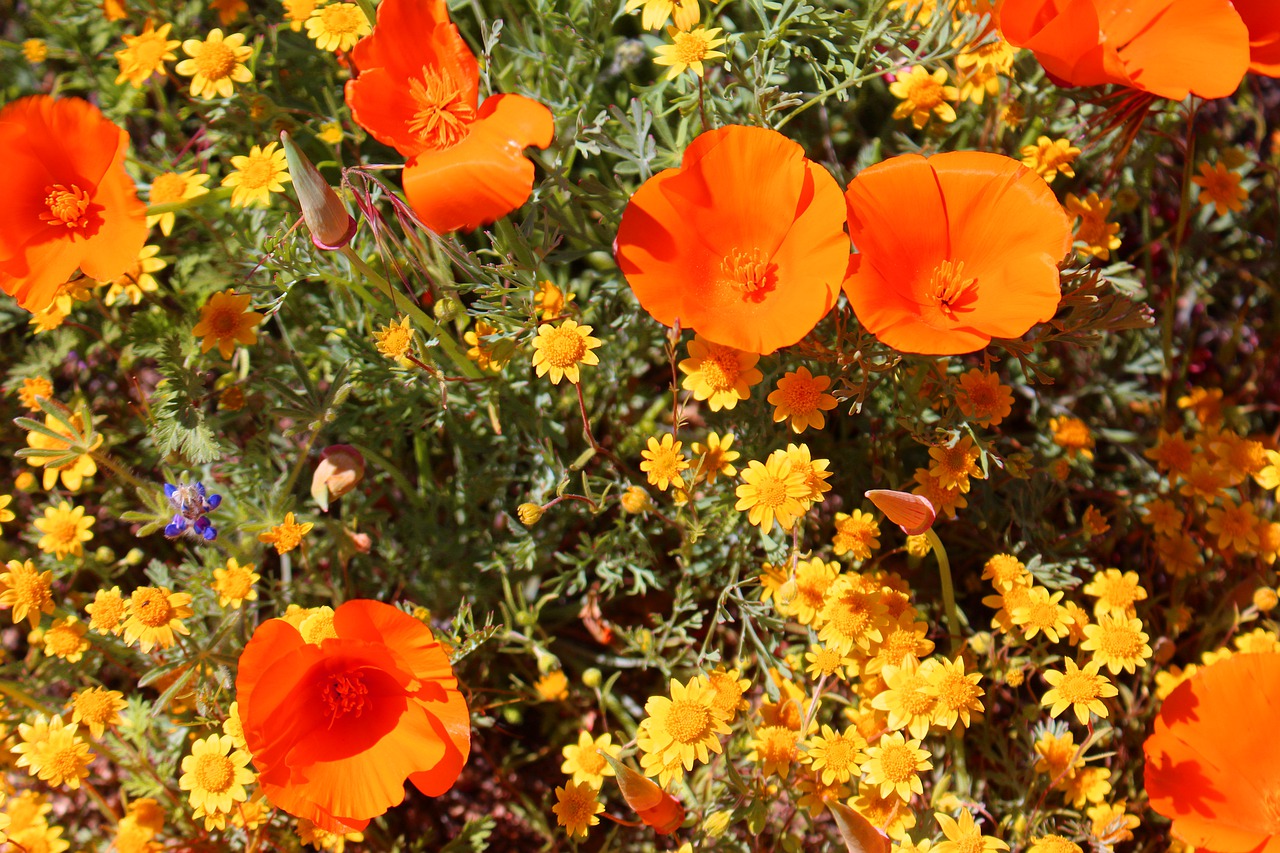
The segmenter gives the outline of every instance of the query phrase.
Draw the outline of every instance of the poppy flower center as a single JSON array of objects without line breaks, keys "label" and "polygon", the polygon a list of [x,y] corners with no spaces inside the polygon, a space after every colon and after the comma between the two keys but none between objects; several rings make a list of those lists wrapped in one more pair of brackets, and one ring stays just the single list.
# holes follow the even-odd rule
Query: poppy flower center
[{"label": "poppy flower center", "polygon": [[933,271],[929,287],[929,292],[934,300],[938,303],[941,310],[949,319],[955,319],[956,311],[965,309],[976,296],[976,277],[964,278],[964,263],[960,262],[943,261]]},{"label": "poppy flower center", "polygon": [[209,80],[219,80],[230,76],[234,70],[237,62],[234,50],[223,43],[210,41],[204,43],[198,56],[193,58],[198,74]]},{"label": "poppy flower center", "polygon": [[87,212],[90,202],[89,194],[73,183],[69,188],[61,183],[46,188],[45,203],[48,211],[40,214],[40,219],[53,226],[64,226],[70,229],[79,230],[86,228],[89,224]]},{"label": "poppy flower center", "polygon": [[758,248],[743,252],[735,249],[722,260],[721,271],[723,282],[740,291],[745,299],[758,302],[776,286],[776,267]]},{"label": "poppy flower center", "polygon": [[415,79],[409,81],[410,94],[415,106],[414,116],[407,129],[428,147],[437,150],[447,149],[458,143],[468,135],[470,125],[476,118],[476,111],[464,98],[463,94],[451,80],[433,69],[424,67],[421,80]]},{"label": "poppy flower center", "polygon": [[331,727],[340,717],[358,717],[362,714],[368,701],[368,687],[365,683],[363,674],[359,670],[333,674],[322,690],[322,698]]}]

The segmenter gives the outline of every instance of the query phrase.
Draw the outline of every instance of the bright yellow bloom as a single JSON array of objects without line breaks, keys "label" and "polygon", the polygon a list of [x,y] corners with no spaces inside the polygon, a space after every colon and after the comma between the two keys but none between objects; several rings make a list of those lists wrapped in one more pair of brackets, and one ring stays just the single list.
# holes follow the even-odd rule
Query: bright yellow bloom
[{"label": "bright yellow bloom", "polygon": [[807,492],[800,500],[803,508],[806,512],[813,504],[822,503],[825,499],[825,494],[831,490],[831,486],[826,481],[835,474],[828,470],[829,459],[813,459],[808,444],[788,444],[785,450],[774,451],[769,458],[785,458],[791,465],[792,471],[801,475],[804,479]]},{"label": "bright yellow bloom", "polygon": [[892,95],[902,101],[892,114],[896,120],[910,116],[915,129],[922,129],[933,114],[945,123],[955,122],[957,116],[953,107],[947,102],[959,100],[959,92],[956,87],[946,85],[949,73],[941,67],[930,74],[923,66],[915,65],[906,74],[901,74],[889,87]]},{"label": "bright yellow bloom", "polygon": [[201,318],[192,331],[193,336],[202,338],[201,353],[207,353],[216,346],[223,359],[231,359],[238,344],[253,345],[257,343],[256,328],[265,315],[248,309],[252,297],[248,294],[237,294],[232,288],[212,295],[201,309]]},{"label": "bright yellow bloom", "polygon": [[744,695],[750,685],[750,680],[740,677],[741,673],[737,668],[726,670],[722,665],[706,675],[707,681],[713,692],[711,704],[714,713],[725,718],[726,722],[732,723],[738,712],[745,710],[750,706]]},{"label": "bright yellow bloom", "polygon": [[1132,571],[1122,573],[1119,569],[1109,568],[1095,574],[1090,582],[1083,587],[1083,593],[1096,599],[1094,610],[1095,616],[1111,615],[1131,618],[1136,615],[1135,602],[1147,599],[1147,591],[1141,587],[1137,573]]},{"label": "bright yellow bloom", "polygon": [[41,411],[37,398],[53,399],[54,389],[51,381],[44,377],[36,376],[23,379],[17,391],[20,403],[31,413],[37,413]]},{"label": "bright yellow bloom", "polygon": [[682,443],[674,440],[672,434],[665,434],[660,442],[656,437],[649,437],[647,448],[641,452],[642,460],[639,466],[641,471],[647,473],[649,483],[664,491],[673,484],[678,489],[684,489],[686,485],[682,472],[689,468],[689,461],[682,454]]},{"label": "bright yellow bloom", "polygon": [[374,332],[375,347],[381,355],[394,360],[400,360],[406,357],[412,348],[414,337],[414,331],[409,324],[410,320],[409,316],[403,316],[397,321],[391,321]]},{"label": "bright yellow bloom", "polygon": [[848,553],[856,560],[865,560],[870,558],[873,551],[880,547],[879,536],[880,532],[878,522],[875,516],[856,508],[852,513],[835,513],[835,533],[833,539],[834,555],[841,556]]},{"label": "bright yellow bloom", "polygon": [[909,800],[912,794],[923,794],[923,787],[918,774],[933,767],[928,751],[921,749],[919,739],[907,740],[901,732],[883,734],[877,745],[866,748],[862,769],[868,786],[879,786],[878,794],[883,797],[895,792],[902,800]]},{"label": "bright yellow bloom", "polygon": [[770,456],[765,464],[752,460],[741,475],[744,482],[736,488],[737,501],[735,508],[740,511],[747,511],[749,522],[760,527],[766,533],[773,529],[775,519],[784,531],[790,531],[797,517],[805,512],[803,501],[811,493],[803,474],[794,470],[791,461],[784,455],[776,453]]},{"label": "bright yellow bloom", "polygon": [[580,380],[580,365],[595,365],[600,362],[593,350],[601,345],[602,341],[590,335],[594,327],[579,324],[571,319],[566,319],[560,326],[541,325],[533,342],[534,354],[531,361],[537,376],[549,375],[552,384],[558,384],[564,378],[576,385]]},{"label": "bright yellow bloom", "polygon": [[1050,716],[1057,717],[1070,705],[1081,724],[1088,725],[1091,713],[1103,718],[1108,716],[1107,708],[1101,700],[1117,695],[1118,691],[1100,671],[1100,664],[1096,661],[1089,661],[1082,670],[1072,658],[1065,658],[1065,672],[1051,670],[1044,672],[1044,679],[1052,688],[1043,695],[1041,704],[1050,708]]},{"label": "bright yellow bloom", "polygon": [[994,587],[999,591],[1006,591],[1016,586],[1029,587],[1034,581],[1025,566],[1016,556],[1009,554],[1000,554],[992,557],[984,564],[982,579],[991,580]]},{"label": "bright yellow bloom", "polygon": [[824,412],[835,408],[837,404],[835,397],[825,391],[831,386],[831,378],[825,375],[813,376],[807,367],[801,367],[778,380],[777,388],[767,396],[767,402],[775,406],[773,421],[778,422],[787,420],[792,430],[799,435],[811,426],[819,430],[825,427]]},{"label": "bright yellow bloom", "polygon": [[555,320],[563,314],[568,304],[575,299],[575,294],[569,291],[563,290],[550,280],[543,280],[538,283],[533,299],[534,308],[540,315],[540,319],[544,322]]},{"label": "bright yellow bloom", "polygon": [[664,79],[672,80],[688,69],[692,69],[699,78],[704,76],[703,62],[724,57],[726,53],[713,49],[725,45],[726,39],[720,38],[721,28],[710,28],[700,27],[684,32],[674,27],[668,27],[668,33],[672,40],[672,44],[658,46],[655,50],[656,55],[653,61],[655,65],[671,66]]},{"label": "bright yellow bloom", "polygon": [[225,567],[214,568],[214,583],[210,586],[219,596],[219,605],[223,607],[229,606],[238,610],[244,601],[256,601],[259,596],[254,584],[260,579],[260,575],[254,571],[256,564],[250,563],[241,566],[234,557],[228,559]]},{"label": "bright yellow bloom", "polygon": [[344,2],[328,3],[314,9],[306,22],[307,34],[316,44],[319,49],[334,52],[351,50],[359,39],[371,33],[371,25],[369,19],[357,4]]},{"label": "bright yellow bloom", "polygon": [[143,83],[154,74],[164,77],[165,73],[165,62],[178,59],[174,52],[182,42],[168,38],[172,24],[164,23],[156,30],[153,20],[147,19],[142,32],[135,36],[126,35],[122,36],[126,48],[114,52],[114,56],[119,64],[119,73],[114,82],[118,85],[127,80],[132,87],[140,89]]},{"label": "bright yellow bloom", "polygon": [[207,827],[213,815],[222,815],[222,821],[214,824],[225,827],[225,818],[238,802],[243,802],[249,797],[245,786],[253,783],[256,775],[247,766],[251,758],[248,752],[236,748],[232,738],[214,734],[204,739],[195,741],[190,754],[183,758],[181,765],[182,775],[179,780],[179,789],[190,792],[189,805],[203,812]]},{"label": "bright yellow bloom", "polygon": [[1067,634],[1071,622],[1067,609],[1060,602],[1064,596],[1063,591],[1052,592],[1044,587],[1034,586],[1029,591],[1027,595],[1009,614],[1014,625],[1023,628],[1024,639],[1030,641],[1039,633],[1043,633],[1046,639],[1055,643]]},{"label": "bright yellow bloom", "polygon": [[1199,166],[1200,175],[1192,178],[1192,183],[1201,188],[1199,195],[1201,204],[1212,204],[1220,217],[1229,211],[1238,212],[1243,208],[1243,202],[1248,198],[1248,193],[1241,185],[1241,175],[1231,171],[1221,161],[1212,165],[1203,161]]},{"label": "bright yellow bloom", "polygon": [[[209,189],[205,185],[211,176],[207,174],[198,174],[195,169],[182,172],[165,172],[155,177],[150,184],[149,201],[151,205],[173,204],[193,199],[208,193]],[[162,234],[166,236],[170,236],[176,220],[176,213],[172,211],[161,213],[149,214],[146,219],[146,226],[151,227],[158,223]]]},{"label": "bright yellow bloom", "polygon": [[244,83],[252,81],[253,75],[243,63],[253,55],[253,48],[245,46],[245,34],[236,33],[224,38],[222,29],[211,29],[205,40],[189,39],[182,43],[182,48],[189,58],[178,63],[176,70],[178,74],[192,77],[190,90],[191,96],[206,99],[217,97],[230,98],[234,93],[233,83]]},{"label": "bright yellow bloom", "polygon": [[1122,800],[1112,804],[1100,804],[1087,810],[1086,814],[1090,821],[1090,838],[1102,849],[1112,849],[1114,845],[1133,838],[1132,830],[1140,825],[1140,818],[1136,815],[1127,814],[1127,801]]},{"label": "bright yellow bloom", "polygon": [[1102,666],[1106,666],[1113,675],[1122,669],[1133,674],[1137,668],[1146,667],[1146,660],[1152,656],[1152,649],[1147,643],[1149,637],[1142,629],[1142,622],[1135,618],[1102,616],[1097,623],[1084,627],[1085,641],[1080,645],[1081,650],[1093,652],[1092,660]]},{"label": "bright yellow bloom", "polygon": [[632,12],[643,7],[642,20],[642,28],[649,30],[660,29],[673,15],[676,27],[680,30],[690,30],[700,19],[700,10],[697,0],[627,0],[624,12]]},{"label": "bright yellow bloom", "polygon": [[855,647],[867,652],[872,642],[880,643],[885,639],[881,630],[889,626],[890,620],[878,586],[857,575],[845,574],[838,578],[826,596],[820,616],[819,640],[842,653],[851,652]]},{"label": "bright yellow bloom", "polygon": [[158,283],[153,274],[165,268],[168,264],[157,256],[161,248],[157,245],[146,245],[140,251],[132,266],[123,274],[109,282],[109,288],[104,297],[104,302],[109,305],[127,303],[134,305],[140,304],[143,294],[157,291]]},{"label": "bright yellow bloom", "polygon": [[691,449],[697,461],[695,468],[707,484],[713,484],[718,476],[733,477],[737,475],[737,468],[731,463],[740,458],[740,452],[730,448],[735,437],[730,433],[726,433],[723,438],[715,432],[710,432],[707,437],[706,445],[696,442],[691,445]]},{"label": "bright yellow bloom", "polygon": [[56,657],[74,663],[81,660],[84,653],[90,649],[90,643],[84,638],[89,628],[75,616],[71,615],[54,621],[50,628],[45,631],[43,636],[44,654],[49,657]]},{"label": "bright yellow bloom", "polygon": [[886,687],[872,698],[872,708],[888,712],[887,728],[897,731],[906,729],[913,738],[920,739],[926,736],[935,716],[937,697],[929,682],[929,672],[913,657],[900,658],[900,663],[884,665],[880,673]]},{"label": "bright yellow bloom", "polygon": [[55,787],[65,784],[72,789],[78,789],[82,780],[88,776],[88,767],[96,756],[89,749],[88,744],[78,737],[76,724],[65,725],[60,715],[53,715],[47,722],[41,714],[33,724],[19,723],[19,732],[22,742],[12,748],[12,752],[20,756],[14,764],[18,767],[27,767],[30,774]]},{"label": "bright yellow bloom", "polygon": [[233,187],[231,201],[232,207],[244,207],[250,205],[267,206],[270,202],[270,193],[284,192],[284,184],[292,181],[288,168],[285,151],[279,148],[279,142],[271,142],[264,147],[253,145],[248,155],[236,155],[230,159],[235,170],[223,178],[221,185]]},{"label": "bright yellow bloom", "polygon": [[997,851],[1010,849],[1005,842],[996,838],[984,836],[968,810],[961,810],[958,821],[943,813],[935,813],[935,819],[947,839],[933,847],[933,853],[993,853]]},{"label": "bright yellow bloom", "polygon": [[852,808],[891,838],[899,841],[908,840],[907,830],[915,826],[916,822],[915,814],[908,804],[895,794],[880,796],[877,786],[868,784],[864,781],[859,787],[857,796],[850,804]]},{"label": "bright yellow bloom", "polygon": [[92,736],[101,739],[106,727],[116,726],[120,721],[120,712],[128,706],[122,693],[101,687],[82,689],[72,696],[73,722],[86,724]]},{"label": "bright yellow bloom", "polygon": [[66,501],[61,501],[57,507],[47,507],[44,512],[44,517],[33,521],[35,528],[43,534],[36,544],[45,554],[52,554],[61,559],[68,555],[79,557],[83,555],[83,543],[93,539],[93,533],[88,529],[97,521],[91,517],[84,517],[84,507],[73,507]]},{"label": "bright yellow bloom", "polygon": [[982,453],[975,445],[971,436],[965,435],[951,444],[931,447],[928,452],[932,460],[929,471],[943,489],[957,489],[964,494],[970,490],[970,478],[985,479],[985,475],[977,462]]},{"label": "bright yellow bloom", "polygon": [[[673,677],[670,682],[670,698],[663,696],[652,696],[645,705],[650,741],[645,752],[666,764],[679,760],[686,770],[691,770],[695,760],[705,763],[709,760],[709,753],[721,753],[722,747],[717,735],[730,733],[725,716],[713,703],[714,694],[706,677],[696,676],[683,685]],[[655,775],[647,770],[647,775]]]},{"label": "bright yellow bloom", "polygon": [[760,356],[708,341],[699,335],[687,344],[689,358],[680,361],[678,369],[686,375],[681,387],[691,392],[697,401],[707,401],[711,411],[730,410],[736,407],[737,403],[750,397],[750,387],[762,381],[763,375],[756,367]]},{"label": "bright yellow bloom", "polygon": [[285,19],[289,24],[291,30],[295,32],[301,31],[304,25],[318,6],[326,0],[282,0],[285,12]]},{"label": "bright yellow bloom", "polygon": [[828,592],[838,576],[840,567],[838,563],[826,561],[819,557],[797,560],[794,579],[774,596],[776,609],[781,615],[793,618],[803,625],[816,625]]},{"label": "bright yellow bloom", "polygon": [[598,814],[604,810],[604,804],[599,801],[597,789],[586,783],[571,781],[564,786],[555,788],[556,802],[551,808],[557,819],[557,825],[565,827],[565,831],[571,838],[577,836],[586,837],[588,827],[599,824]]},{"label": "bright yellow bloom", "polygon": [[775,774],[784,778],[789,774],[791,764],[799,760],[799,752],[797,746],[799,732],[789,727],[781,725],[766,725],[758,728],[747,744],[750,751],[746,759],[761,765],[761,772],[765,777]]},{"label": "bright yellow bloom", "polygon": [[605,733],[594,740],[588,731],[581,731],[577,743],[566,745],[562,750],[564,761],[561,767],[562,771],[572,776],[573,782],[587,784],[597,789],[603,784],[604,777],[616,775],[614,771],[601,753],[606,753],[616,758],[620,757],[622,745],[613,745],[611,734]]},{"label": "bright yellow bloom", "polygon": [[273,545],[279,555],[293,550],[301,545],[303,537],[315,526],[313,522],[297,523],[293,512],[288,512],[283,521],[266,532],[259,534],[258,539],[262,542]]},{"label": "bright yellow bloom", "polygon": [[1063,416],[1058,416],[1050,419],[1050,428],[1055,443],[1066,451],[1068,458],[1073,458],[1078,454],[1089,460],[1093,459],[1094,438],[1088,426],[1081,420],[1073,417]]},{"label": "bright yellow bloom", "polygon": [[1082,149],[1074,147],[1068,139],[1062,138],[1055,140],[1042,134],[1034,145],[1024,146],[1021,151],[1023,165],[1035,171],[1048,183],[1052,183],[1055,177],[1060,173],[1067,177],[1075,177],[1072,164]]},{"label": "bright yellow bloom", "polygon": [[1079,250],[1081,254],[1094,256],[1104,261],[1110,259],[1110,252],[1120,247],[1121,241],[1118,236],[1119,224],[1106,221],[1113,205],[1110,199],[1101,199],[1096,192],[1092,192],[1082,198],[1068,192],[1064,208],[1069,215],[1080,220],[1075,239],[1077,243],[1085,244]]},{"label": "bright yellow bloom", "polygon": [[466,353],[467,357],[478,365],[482,371],[500,372],[510,360],[514,347],[510,340],[500,337],[498,328],[482,320],[477,320],[473,329],[468,329],[464,334],[464,340],[470,347]]},{"label": "bright yellow bloom", "polygon": [[85,607],[90,617],[90,626],[92,630],[103,635],[110,634],[118,636],[123,631],[123,624],[127,611],[127,606],[121,594],[121,589],[117,586],[109,590],[96,590],[94,601]]},{"label": "bright yellow bloom", "polygon": [[47,57],[48,53],[48,48],[47,43],[42,39],[34,38],[30,38],[23,41],[21,45],[21,50],[24,57],[30,64],[37,64],[44,61]]},{"label": "bright yellow bloom", "polygon": [[97,467],[92,453],[100,447],[103,441],[102,434],[93,435],[87,448],[76,439],[87,436],[84,420],[78,412],[65,417],[69,422],[69,426],[52,415],[45,415],[44,427],[63,438],[56,438],[32,429],[27,432],[27,445],[43,454],[27,457],[27,464],[43,468],[42,486],[46,490],[52,489],[60,478],[67,491],[78,492],[85,479],[96,475]]},{"label": "bright yellow bloom", "polygon": [[562,701],[568,698],[569,694],[567,689],[568,683],[567,677],[561,669],[555,669],[541,676],[534,686],[536,692],[543,702]]},{"label": "bright yellow bloom", "polygon": [[963,656],[951,661],[944,659],[930,661],[926,668],[930,691],[937,697],[934,712],[934,724],[945,730],[951,730],[958,722],[966,728],[970,725],[971,715],[980,714],[985,710],[980,698],[986,693],[978,684],[982,675],[976,672],[966,674]]},{"label": "bright yellow bloom", "polygon": [[123,625],[123,639],[128,646],[138,641],[140,650],[145,654],[157,646],[162,649],[170,648],[175,642],[174,632],[188,636],[190,631],[181,620],[194,614],[190,604],[192,596],[186,593],[174,593],[164,587],[138,587],[132,594],[126,608],[126,620]]},{"label": "bright yellow bloom", "polygon": [[805,667],[805,672],[814,680],[823,677],[834,677],[840,680],[845,680],[850,672],[856,673],[859,659],[851,653],[841,653],[836,649],[819,645],[812,645],[805,655],[805,659],[809,665]]},{"label": "bright yellow bloom", "polygon": [[1238,505],[1229,498],[1224,498],[1222,507],[1208,507],[1205,531],[1217,535],[1218,549],[1224,551],[1233,550],[1240,553],[1254,553],[1260,542],[1257,530],[1257,520],[1252,502],[1246,501]]}]

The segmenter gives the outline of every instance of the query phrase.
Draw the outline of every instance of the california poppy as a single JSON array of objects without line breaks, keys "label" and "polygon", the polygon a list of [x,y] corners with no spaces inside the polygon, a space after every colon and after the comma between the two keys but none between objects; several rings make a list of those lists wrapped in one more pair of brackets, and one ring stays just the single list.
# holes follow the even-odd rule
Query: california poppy
[{"label": "california poppy", "polygon": [[1278,853],[1280,846],[1280,744],[1274,733],[1280,722],[1280,653],[1238,654],[1202,669],[1175,689],[1163,703],[1152,734],[1145,743],[1145,786],[1152,809],[1173,820],[1172,833],[1194,849],[1227,853]]},{"label": "california poppy", "polygon": [[1273,0],[1233,0],[1233,4],[1248,30],[1250,42],[1250,71],[1257,74],[1273,77],[1280,77],[1280,4]]},{"label": "california poppy", "polygon": [[663,170],[644,183],[632,197],[624,213],[615,244],[616,260],[642,307],[661,323],[694,329],[709,340],[751,353],[767,354],[801,340],[834,305],[849,252],[838,185],[826,170],[806,158],[800,146],[770,128],[730,126],[703,133],[687,147],[680,167]]},{"label": "california poppy", "polygon": [[1230,0],[1004,0],[997,10],[998,24],[1005,41],[1031,50],[1051,77],[1069,86],[1116,84],[1178,101],[1190,92],[1204,98],[1226,97],[1235,91],[1249,67],[1249,33]]},{"label": "california poppy", "polygon": [[357,43],[351,54],[360,74],[346,84],[345,97],[355,120],[375,137],[408,158],[403,175],[405,194],[418,217],[436,233],[475,228],[500,218],[524,204],[532,189],[534,168],[522,151],[529,146],[547,148],[555,131],[552,115],[544,105],[519,95],[493,95],[479,103],[479,73],[476,60],[450,18],[445,0],[382,0],[372,34]]},{"label": "california poppy", "polygon": [[63,284],[79,269],[89,278],[106,282],[124,275],[133,265],[146,240],[145,209],[123,165],[129,136],[86,100],[39,95],[20,99],[0,108],[0,160],[6,165],[0,172],[0,246],[0,289],[16,298],[22,307],[36,313],[48,307]]},{"label": "california poppy", "polygon": [[993,337],[1016,338],[1054,315],[1060,300],[1058,263],[1072,245],[1070,221],[1042,177],[1018,162],[1002,155],[976,152],[950,152],[927,158],[914,154],[897,156],[860,172],[846,189],[849,229],[857,253],[851,257],[844,289],[860,322],[882,342],[902,352],[948,355],[975,351],[987,345]]},{"label": "california poppy", "polygon": [[334,610],[330,635],[308,642],[290,622],[273,618],[258,627],[240,658],[236,687],[245,741],[254,758],[264,795],[278,808],[332,832],[358,831],[403,799],[406,778],[427,796],[439,796],[454,784],[469,754],[470,722],[466,701],[459,691],[447,655],[423,623],[391,606],[370,600],[352,600]]}]

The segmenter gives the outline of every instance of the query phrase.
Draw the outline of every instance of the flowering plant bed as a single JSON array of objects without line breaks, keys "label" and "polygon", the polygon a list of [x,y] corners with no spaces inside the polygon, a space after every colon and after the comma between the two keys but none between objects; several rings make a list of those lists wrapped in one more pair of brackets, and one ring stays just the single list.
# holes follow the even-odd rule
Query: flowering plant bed
[{"label": "flowering plant bed", "polygon": [[1168,849],[1247,853],[1280,845],[1280,594],[1279,350],[1280,7],[1268,0],[470,0],[18,0],[0,18],[0,392],[7,460],[0,473],[0,850],[804,850],[1073,853]]}]

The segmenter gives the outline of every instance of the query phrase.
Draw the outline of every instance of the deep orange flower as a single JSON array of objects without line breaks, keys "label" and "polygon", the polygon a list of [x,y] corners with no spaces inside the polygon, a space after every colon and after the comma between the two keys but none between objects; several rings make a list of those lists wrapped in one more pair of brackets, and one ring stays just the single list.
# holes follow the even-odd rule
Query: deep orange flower
[{"label": "deep orange flower", "polygon": [[129,136],[86,100],[39,95],[20,99],[0,108],[0,199],[0,289],[16,298],[22,307],[34,313],[48,308],[59,287],[79,269],[92,280],[109,281],[124,275],[133,265],[146,240],[145,209],[123,164]]},{"label": "deep orange flower", "polygon": [[351,55],[361,73],[346,84],[345,96],[355,120],[381,142],[394,147],[408,159],[403,175],[404,191],[415,212],[427,227],[438,233],[475,228],[507,215],[529,199],[535,170],[522,151],[528,146],[547,148],[555,131],[552,115],[544,105],[519,95],[494,95],[478,103],[479,73],[475,58],[449,17],[445,0],[384,0],[377,8],[377,20],[371,35],[357,43]]},{"label": "deep orange flower", "polygon": [[1173,820],[1172,834],[1196,849],[1226,853],[1277,853],[1280,849],[1280,742],[1274,735],[1280,723],[1280,653],[1238,654],[1202,669],[1177,687],[1164,701],[1154,731],[1145,744],[1145,785],[1152,809]]},{"label": "deep orange flower", "polygon": [[1273,0],[1233,0],[1233,5],[1248,29],[1250,42],[1250,72],[1273,77],[1280,77],[1280,4]]},{"label": "deep orange flower", "polygon": [[977,351],[994,337],[1015,338],[1054,315],[1060,300],[1058,263],[1071,247],[1070,221],[1042,177],[1013,159],[992,153],[952,152],[926,158],[915,154],[897,156],[860,172],[846,190],[850,231],[857,253],[851,259],[844,289],[861,323],[886,344],[902,352],[949,355]]},{"label": "deep orange flower", "polygon": [[362,831],[370,820],[403,800],[405,779],[429,796],[439,796],[452,786],[469,756],[470,717],[447,656],[426,625],[393,607],[371,600],[352,600],[334,610],[332,625],[336,634],[310,644],[284,619],[271,619],[258,627],[240,658],[236,694],[247,747],[252,752],[264,795],[277,807],[331,832]]},{"label": "deep orange flower", "polygon": [[[1227,97],[1235,91],[1249,67],[1250,41],[1245,25],[1230,0],[1004,0],[998,11],[998,22],[1003,38],[1015,46],[1031,49],[1050,76],[1065,85],[1080,86],[1114,84],[1181,101],[1190,92],[1205,98]],[[1268,5],[1273,0],[1257,0]]]},{"label": "deep orange flower", "polygon": [[615,244],[616,260],[643,308],[662,324],[694,329],[709,340],[751,353],[767,354],[801,340],[834,305],[849,252],[838,186],[827,170],[806,158],[801,147],[774,130],[755,127],[730,126],[703,133],[686,148],[680,168],[665,169],[645,182],[632,197],[624,213]]}]

